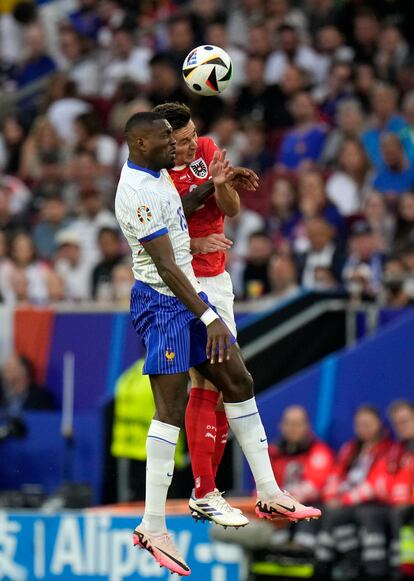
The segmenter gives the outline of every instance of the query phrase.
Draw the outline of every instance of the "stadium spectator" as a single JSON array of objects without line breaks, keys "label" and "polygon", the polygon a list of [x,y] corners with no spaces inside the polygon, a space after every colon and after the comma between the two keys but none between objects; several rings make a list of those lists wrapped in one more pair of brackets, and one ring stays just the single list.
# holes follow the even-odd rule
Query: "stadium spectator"
[{"label": "stadium spectator", "polygon": [[[299,405],[295,405],[285,408],[280,424],[280,438],[276,443],[269,446],[269,453],[275,475],[282,487],[288,489],[304,502],[317,503],[321,501],[323,486],[330,473],[333,463],[333,454],[329,447],[313,434],[309,419],[305,408]],[[300,526],[278,529],[274,534],[279,543],[288,543],[291,539],[296,544],[309,548],[313,548],[315,541],[314,528],[308,523],[301,523]]]},{"label": "stadium spectator", "polygon": [[316,558],[316,567],[314,576],[318,581],[331,580],[333,573],[333,566],[336,559],[347,562],[348,573],[358,567],[359,559],[359,541],[356,517],[356,508],[376,497],[372,482],[372,477],[376,468],[383,457],[391,447],[391,442],[387,435],[378,412],[373,406],[363,405],[357,409],[354,418],[354,426],[355,438],[342,446],[328,477],[323,493],[323,497],[326,504],[325,514],[318,537],[315,554]]},{"label": "stadium spectator", "polygon": [[270,195],[270,209],[266,218],[266,228],[268,233],[272,240],[274,247],[280,250],[287,245],[289,249],[289,241],[293,235],[294,228],[300,220],[301,216],[297,206],[297,194],[294,186],[292,182],[283,178],[275,178]]},{"label": "stadium spectator", "polygon": [[10,214],[14,216],[20,216],[27,219],[27,213],[31,200],[31,192],[19,178],[11,175],[0,174],[0,187],[4,192],[7,197]]},{"label": "stadium spectator", "polygon": [[63,200],[59,194],[56,192],[43,199],[41,206],[39,219],[33,229],[33,240],[35,244],[37,253],[42,259],[50,261],[53,257],[57,248],[56,245],[56,237],[60,231],[67,229],[71,221],[68,215],[67,208]]},{"label": "stadium spectator", "polygon": [[15,72],[15,78],[18,89],[28,84],[52,73],[56,70],[56,64],[53,59],[49,56],[45,40],[45,34],[43,29],[39,23],[33,23],[28,26],[24,33],[23,43],[24,51],[24,57],[22,61],[18,66]]},{"label": "stadium spectator", "polygon": [[98,239],[98,234],[101,228],[107,227],[117,229],[117,223],[114,214],[104,206],[102,196],[97,189],[92,188],[82,190],[80,198],[80,211],[79,216],[75,219],[71,225],[71,231],[77,232],[85,259],[88,263],[95,264],[99,258]]},{"label": "stadium spectator", "polygon": [[[355,51],[354,58],[357,63],[372,63],[377,53],[377,43],[380,30],[380,22],[375,12],[367,8],[362,7],[355,15],[353,22],[353,38],[352,45]],[[357,5],[358,1],[353,4]]]},{"label": "stadium spectator", "polygon": [[76,231],[71,229],[60,231],[56,237],[57,251],[55,257],[55,268],[56,272],[61,278],[64,285],[64,292],[65,300],[72,302],[79,302],[91,299],[91,281],[92,265],[83,255],[80,236]]},{"label": "stadium spectator", "polygon": [[353,139],[359,142],[359,139],[364,127],[364,115],[358,100],[353,98],[343,100],[339,103],[336,109],[335,122],[336,126],[332,128],[327,137],[322,154],[321,161],[324,165],[334,165],[340,153],[343,143],[348,139]]},{"label": "stadium spectator", "polygon": [[10,256],[11,262],[8,271],[4,272],[8,298],[11,302],[15,299],[13,291],[13,285],[18,280],[20,286],[20,281],[26,280],[27,286],[27,299],[32,303],[40,305],[47,303],[48,299],[47,284],[47,279],[49,271],[49,266],[37,259],[36,250],[32,238],[27,234],[23,232],[18,232],[13,237],[10,244]]},{"label": "stadium spectator", "polygon": [[188,102],[188,95],[183,88],[178,76],[177,72],[171,59],[168,55],[155,55],[150,61],[150,89],[148,95],[149,99],[153,106],[166,102]]},{"label": "stadium spectator", "polygon": [[344,220],[335,205],[328,199],[322,174],[316,169],[311,170],[302,172],[299,176],[298,188],[299,198],[299,208],[301,215],[301,220],[295,229],[293,236],[294,250],[298,253],[306,251],[309,245],[304,222],[308,219],[316,217],[322,217],[335,228],[337,237],[344,237]]},{"label": "stadium spectator", "polygon": [[265,11],[264,16],[267,28],[273,36],[277,32],[279,28],[285,24],[292,26],[303,36],[306,31],[307,25],[307,20],[302,10],[292,6],[291,0],[266,0],[264,4]]},{"label": "stadium spectator", "polygon": [[343,216],[350,216],[357,213],[360,210],[362,201],[368,192],[372,176],[368,159],[360,142],[352,138],[347,138],[343,142],[340,148],[338,158],[336,171],[333,172],[326,182],[326,190],[329,200],[334,203]]},{"label": "stadium spectator", "polygon": [[64,170],[63,165],[68,159],[69,153],[64,141],[60,136],[55,126],[51,121],[44,117],[38,117],[33,124],[30,132],[24,143],[21,156],[21,162],[19,166],[19,176],[25,181],[33,185],[43,185],[48,182],[55,183],[61,183],[64,178]]},{"label": "stadium spectator", "polygon": [[101,22],[97,11],[98,5],[98,0],[78,0],[78,9],[69,14],[69,19],[71,24],[78,33],[78,34],[94,41],[97,37]]},{"label": "stadium spectator", "polygon": [[376,295],[380,290],[384,257],[381,251],[379,242],[368,223],[364,220],[357,220],[352,226],[350,231],[349,246],[349,256],[345,264],[343,272],[343,279],[351,295],[357,297],[365,296],[372,297]]},{"label": "stadium spectator", "polygon": [[390,252],[393,242],[395,226],[395,219],[393,214],[388,209],[384,196],[376,191],[371,191],[366,197],[363,206],[363,211],[364,217],[377,239],[378,246],[379,250],[386,254]]},{"label": "stadium spectator", "polygon": [[272,168],[274,163],[273,155],[269,151],[266,145],[266,134],[265,125],[258,121],[254,122],[245,123],[244,130],[247,141],[241,160],[241,166],[250,168],[259,175],[262,175]]},{"label": "stadium spectator", "polygon": [[414,242],[414,193],[408,192],[400,196],[402,197],[398,200],[397,219],[394,240],[394,248],[397,250],[401,250]]},{"label": "stadium spectator", "polygon": [[[62,189],[62,194],[72,212],[79,212],[79,203],[82,207],[82,200],[88,196],[88,192],[96,192],[97,196],[102,198],[102,205],[109,207],[113,205],[114,191],[114,182],[112,174],[107,171],[103,172],[101,167],[98,163],[95,154],[91,151],[81,149],[65,167],[66,175],[66,180]],[[81,206],[80,211],[83,211]]]},{"label": "stadium spectator", "polygon": [[122,138],[126,121],[135,113],[141,111],[147,111],[151,110],[151,106],[145,96],[140,94],[137,83],[131,80],[124,79],[118,83],[114,97],[114,104],[110,111],[108,121],[108,128],[115,138]]},{"label": "stadium spectator", "polygon": [[407,275],[407,269],[401,259],[395,257],[391,257],[385,262],[384,269],[384,274],[385,302],[388,307],[405,308],[413,305],[414,301],[407,291],[404,283]]},{"label": "stadium spectator", "polygon": [[14,115],[8,115],[3,118],[1,125],[0,144],[0,171],[3,171],[8,174],[18,174],[22,150],[25,139],[25,131],[23,126],[18,117]]},{"label": "stadium spectator", "polygon": [[374,61],[377,73],[380,78],[388,82],[395,82],[398,69],[405,63],[409,56],[409,46],[403,37],[398,27],[394,24],[389,24],[384,26],[380,32],[378,42],[378,49]]},{"label": "stadium spectator", "polygon": [[322,268],[330,270],[336,280],[340,280],[346,258],[344,250],[341,244],[335,241],[335,229],[322,217],[313,217],[306,221],[306,228],[307,236],[310,245],[308,250],[298,256],[298,263],[300,275],[301,285],[308,289],[314,289],[318,287],[321,281],[316,278],[316,270]]},{"label": "stadium spectator", "polygon": [[243,297],[246,299],[256,299],[268,293],[270,289],[270,285],[268,275],[268,267],[272,249],[271,241],[266,232],[260,231],[250,235],[245,265],[243,272]]},{"label": "stadium spectator", "polygon": [[373,88],[371,100],[371,104],[373,115],[371,120],[370,127],[365,130],[362,136],[362,142],[369,157],[372,163],[376,168],[380,168],[384,160],[381,151],[381,137],[386,133],[399,133],[406,127],[406,123],[402,116],[399,114],[397,105],[398,95],[396,88],[387,84],[378,82]]},{"label": "stadium spectator", "polygon": [[266,64],[265,77],[266,83],[271,84],[278,83],[282,77],[288,64],[292,63],[296,65],[307,72],[310,78],[317,83],[324,81],[326,73],[324,65],[316,52],[302,41],[296,28],[288,24],[284,24],[278,28],[276,36],[277,36],[278,49],[270,54]]},{"label": "stadium spectator", "polygon": [[385,195],[391,203],[401,194],[414,188],[414,166],[407,161],[400,139],[397,135],[391,133],[385,134],[381,137],[381,150],[384,161],[383,167],[378,171],[373,180],[373,187]]},{"label": "stadium spectator", "polygon": [[282,141],[278,158],[278,162],[280,166],[289,170],[296,170],[305,162],[317,162],[321,156],[327,132],[327,127],[317,119],[316,107],[314,101],[309,93],[305,92],[301,92],[292,97],[291,102],[291,110],[295,123],[292,129],[288,131]]},{"label": "stadium spectator", "polygon": [[291,85],[293,85],[293,92],[303,87],[301,81],[303,76],[297,68],[292,66],[287,67],[279,85],[269,85],[264,82],[264,70],[265,62],[263,58],[259,56],[251,56],[246,63],[246,83],[242,86],[237,100],[235,104],[235,112],[243,119],[247,118],[256,121],[261,121],[265,123],[268,128],[289,127],[293,124],[293,119],[288,106],[288,101],[292,93]]},{"label": "stadium spectator", "polygon": [[114,138],[102,132],[102,125],[97,114],[93,112],[86,112],[77,116],[74,121],[75,142],[74,146],[79,151],[85,150],[91,152],[94,156],[97,162],[98,170],[99,174],[107,174],[111,175],[118,159],[118,146]]},{"label": "stadium spectator", "polygon": [[269,258],[268,273],[268,277],[270,286],[270,290],[263,304],[267,306],[273,306],[278,302],[293,297],[298,293],[300,288],[298,278],[297,267],[294,260],[288,256],[274,254]]},{"label": "stadium spectator", "polygon": [[48,105],[46,116],[55,128],[60,138],[69,145],[72,145],[75,139],[74,125],[74,121],[77,116],[91,110],[91,106],[87,103],[78,97],[76,84],[63,73],[57,73],[50,81],[47,99]]},{"label": "stadium spectator", "polygon": [[177,74],[181,75],[182,65],[185,58],[190,51],[196,46],[194,43],[194,30],[191,18],[184,14],[178,14],[171,16],[167,24],[167,44],[168,42],[167,53],[169,58]]},{"label": "stadium spectator", "polygon": [[240,125],[237,119],[231,116],[223,115],[216,120],[212,126],[212,130],[210,135],[220,149],[225,149],[227,153],[227,158],[233,166],[240,166],[243,154],[247,147],[247,137],[241,130]]},{"label": "stadium spectator", "polygon": [[252,24],[247,31],[246,41],[244,44],[246,49],[248,49],[250,55],[259,57],[266,60],[272,51],[272,45],[270,35],[264,21],[259,19]]},{"label": "stadium spectator", "polygon": [[329,123],[333,125],[336,115],[337,109],[340,103],[352,97],[352,88],[351,84],[352,72],[352,68],[350,64],[346,62],[337,62],[332,64],[327,75],[327,82],[313,92],[313,96],[315,100],[319,105],[320,112]]},{"label": "stadium spectator", "polygon": [[337,14],[338,10],[333,0],[308,0],[305,4],[304,8],[308,23],[308,26],[310,30],[317,32],[323,27],[333,25],[338,21]]},{"label": "stadium spectator", "polygon": [[92,298],[100,300],[100,296],[105,296],[107,292],[106,288],[110,285],[113,269],[124,259],[124,255],[122,251],[120,236],[118,230],[106,227],[101,229],[98,234],[98,244],[101,256],[101,260],[95,266],[92,273]]},{"label": "stadium spectator", "polygon": [[129,308],[130,296],[131,289],[134,283],[134,278],[129,264],[119,263],[112,270],[109,290],[108,295],[111,303],[120,307]]},{"label": "stadium spectator", "polygon": [[35,379],[33,366],[27,358],[16,353],[12,353],[3,364],[0,375],[0,409],[10,417],[19,417],[23,410],[50,410],[55,408],[53,397],[44,386],[39,386]]},{"label": "stadium spectator", "polygon": [[76,85],[80,96],[97,96],[100,92],[100,79],[99,68],[93,53],[89,50],[88,43],[75,29],[67,26],[61,26],[59,37],[59,46],[62,57],[62,61],[61,68]]},{"label": "stadium spectator", "polygon": [[152,54],[150,48],[134,45],[134,31],[127,27],[123,26],[114,31],[112,37],[112,54],[111,59],[104,69],[102,81],[102,94],[106,97],[113,97],[120,81],[127,79],[137,82],[138,84],[145,85],[150,81],[150,73],[149,64]]}]

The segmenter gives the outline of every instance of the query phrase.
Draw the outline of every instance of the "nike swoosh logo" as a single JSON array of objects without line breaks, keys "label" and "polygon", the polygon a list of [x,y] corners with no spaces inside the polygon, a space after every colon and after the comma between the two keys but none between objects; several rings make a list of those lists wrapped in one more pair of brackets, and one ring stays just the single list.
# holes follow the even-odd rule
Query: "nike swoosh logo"
[{"label": "nike swoosh logo", "polygon": [[262,439],[261,437],[260,442],[263,443],[267,441],[267,438]]},{"label": "nike swoosh logo", "polygon": [[162,549],[158,547],[155,547],[156,549],[165,555],[174,562],[181,567],[186,571],[189,571],[189,567],[185,564],[182,562],[181,562],[170,554]]},{"label": "nike swoosh logo", "polygon": [[294,512],[296,511],[296,507],[295,506],[291,507],[287,507],[278,503],[276,503],[277,505],[286,510],[293,513]]},{"label": "nike swoosh logo", "polygon": [[167,471],[167,476],[169,477],[173,477],[173,473],[168,473]]}]

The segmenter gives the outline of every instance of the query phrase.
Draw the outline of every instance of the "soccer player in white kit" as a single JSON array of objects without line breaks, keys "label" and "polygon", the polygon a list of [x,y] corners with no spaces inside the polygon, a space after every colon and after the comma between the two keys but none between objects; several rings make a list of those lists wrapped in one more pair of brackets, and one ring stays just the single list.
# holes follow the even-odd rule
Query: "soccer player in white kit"
[{"label": "soccer player in white kit", "polygon": [[[222,387],[225,410],[229,424],[245,455],[254,476],[257,492],[256,514],[264,519],[282,518],[293,521],[320,517],[319,509],[302,505],[277,485],[268,454],[266,436],[257,408],[253,392],[253,382],[234,344],[235,340],[226,326],[220,319],[199,286],[191,266],[190,240],[180,198],[165,168],[174,167],[175,143],[170,124],[157,113],[136,113],[128,120],[125,130],[129,151],[129,159],[123,166],[117,190],[115,204],[116,216],[131,248],[136,282],[131,292],[131,313],[134,326],[144,340],[147,350],[144,372],[149,374],[156,407],[156,412],[147,436],[147,462],[146,495],[144,517],[133,533],[133,543],[149,551],[160,565],[186,577],[192,572],[167,532],[165,517],[166,498],[173,474],[175,448],[184,418],[187,394],[188,370],[193,366],[212,383]],[[218,154],[213,161],[216,165],[220,163]]]}]

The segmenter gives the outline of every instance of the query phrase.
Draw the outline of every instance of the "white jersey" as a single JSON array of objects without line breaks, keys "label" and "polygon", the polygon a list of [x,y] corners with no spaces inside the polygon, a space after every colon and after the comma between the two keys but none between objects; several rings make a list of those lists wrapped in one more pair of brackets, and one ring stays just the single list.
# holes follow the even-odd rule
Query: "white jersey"
[{"label": "white jersey", "polygon": [[190,249],[190,240],[187,223],[184,213],[180,197],[167,171],[163,170],[156,172],[136,165],[128,160],[123,166],[117,189],[115,201],[115,211],[117,219],[132,251],[134,277],[138,280],[149,285],[157,291],[165,295],[175,296],[159,275],[152,259],[140,242],[150,240],[168,233],[173,247],[176,263],[188,278],[197,292],[201,292],[200,286],[194,274]]}]

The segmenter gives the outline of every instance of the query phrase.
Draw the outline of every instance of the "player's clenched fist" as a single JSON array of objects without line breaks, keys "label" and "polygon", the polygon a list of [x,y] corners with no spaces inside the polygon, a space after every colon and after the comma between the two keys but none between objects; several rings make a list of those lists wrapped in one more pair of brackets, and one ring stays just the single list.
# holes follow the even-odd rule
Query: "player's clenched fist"
[{"label": "player's clenched fist", "polygon": [[229,360],[231,353],[231,337],[230,332],[225,324],[221,320],[217,318],[207,326],[207,336],[206,355],[212,365],[217,361],[221,363],[225,360]]}]

